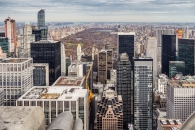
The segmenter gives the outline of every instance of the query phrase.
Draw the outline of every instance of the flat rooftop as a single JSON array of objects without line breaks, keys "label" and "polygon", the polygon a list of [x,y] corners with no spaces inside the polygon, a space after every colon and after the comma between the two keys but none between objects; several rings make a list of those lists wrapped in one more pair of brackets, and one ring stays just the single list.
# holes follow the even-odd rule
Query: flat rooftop
[{"label": "flat rooftop", "polygon": [[177,88],[195,88],[195,76],[182,76],[182,77],[176,80],[168,80],[168,81],[171,85],[172,87]]},{"label": "flat rooftop", "polygon": [[33,66],[49,66],[49,63],[33,63]]},{"label": "flat rooftop", "polygon": [[23,59],[25,58],[0,58],[0,63],[21,63],[29,60],[33,58],[29,58]]},{"label": "flat rooftop", "polygon": [[135,35],[135,32],[118,32],[118,35]]},{"label": "flat rooftop", "polygon": [[164,118],[160,119],[159,118],[160,124],[164,129],[165,130],[179,130],[179,129],[182,125],[181,121],[179,120],[181,119],[165,119],[167,118],[163,119]]},{"label": "flat rooftop", "polygon": [[60,77],[54,82],[52,86],[70,86],[68,87],[75,86],[82,86],[85,79],[85,77],[72,77],[66,76],[62,76]]},{"label": "flat rooftop", "polygon": [[31,88],[31,89],[18,99],[18,101],[23,100],[64,100],[62,101],[67,100],[71,101],[74,100],[78,100],[79,97],[85,97],[87,94],[87,89],[82,89],[82,86],[76,87],[70,87],[50,86],[38,86]]}]

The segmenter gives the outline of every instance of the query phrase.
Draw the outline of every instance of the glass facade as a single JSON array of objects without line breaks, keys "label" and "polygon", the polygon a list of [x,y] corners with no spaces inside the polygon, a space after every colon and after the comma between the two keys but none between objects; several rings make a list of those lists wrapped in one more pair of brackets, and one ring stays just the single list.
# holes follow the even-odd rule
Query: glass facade
[{"label": "glass facade", "polygon": [[47,79],[46,75],[47,77],[47,71],[46,73],[47,69],[46,71],[46,66],[42,65],[44,66],[37,66],[33,65],[33,86],[46,86],[46,81],[47,83],[46,79],[47,81],[46,77]]},{"label": "glass facade", "polygon": [[48,27],[44,26],[46,27],[40,27],[41,33],[41,40],[47,40],[48,31]]},{"label": "glass facade", "polygon": [[152,103],[153,81],[153,60],[151,59],[139,59],[135,58],[134,61],[134,72],[133,76],[134,84],[134,124],[135,130],[152,130],[153,128],[153,107]]},{"label": "glass facade", "polygon": [[38,26],[37,24],[38,28],[39,29],[41,28],[39,27],[44,27],[45,25],[45,10],[41,9],[38,13]]},{"label": "glass facade", "polygon": [[175,76],[176,74],[181,73],[184,75],[185,75],[185,62],[181,61],[170,61],[169,64],[169,78],[171,78]]},{"label": "glass facade", "polygon": [[41,30],[33,29],[32,32],[32,34],[36,35],[35,36],[35,42],[42,40],[41,39]]},{"label": "glass facade", "polygon": [[33,63],[49,63],[49,85],[51,85],[57,80],[59,76],[61,76],[61,44],[60,42],[52,43],[51,43],[48,41],[45,42],[47,43],[44,43],[45,41],[41,42],[35,43],[31,43],[31,55],[33,59]]},{"label": "glass facade", "polygon": [[126,35],[120,34],[122,35],[118,35],[118,52],[119,54],[123,53],[127,53],[129,57],[129,59],[132,65],[133,61],[134,53],[134,35],[130,34]]},{"label": "glass facade", "polygon": [[162,73],[167,74],[165,75],[169,75],[169,61],[176,61],[176,35],[162,35]]},{"label": "glass facade", "polygon": [[179,61],[184,61],[185,63],[185,75],[194,75],[195,73],[194,74],[195,70],[194,68],[195,52],[195,40],[193,39],[178,39],[178,55]]},{"label": "glass facade", "polygon": [[133,96],[132,79],[131,73],[132,71],[132,67],[130,62],[129,59],[128,55],[126,53],[122,53],[120,56],[120,58],[117,64],[117,94],[122,96],[123,104],[123,128],[124,130],[128,130],[128,123],[133,123]]},{"label": "glass facade", "polygon": [[7,55],[8,58],[8,53],[9,55],[8,50],[8,44],[9,46],[8,42],[8,38],[0,37],[0,45],[2,48],[3,53],[6,53]]},{"label": "glass facade", "polygon": [[67,57],[66,58],[66,76],[68,76],[68,68],[71,64],[71,58]]}]

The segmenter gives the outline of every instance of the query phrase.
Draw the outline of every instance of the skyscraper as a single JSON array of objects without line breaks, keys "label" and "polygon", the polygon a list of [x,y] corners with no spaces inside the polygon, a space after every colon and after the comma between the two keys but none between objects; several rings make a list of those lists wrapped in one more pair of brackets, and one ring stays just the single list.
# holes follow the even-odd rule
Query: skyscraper
[{"label": "skyscraper", "polygon": [[58,78],[61,74],[61,42],[59,41],[46,41],[42,40],[37,42],[31,43],[31,56],[33,59],[33,63],[49,63],[49,85],[52,85]]},{"label": "skyscraper", "polygon": [[8,58],[9,52],[9,47],[8,38],[2,37],[0,37],[0,45],[2,49],[2,51],[4,54],[5,52]]},{"label": "skyscraper", "polygon": [[117,94],[122,96],[123,104],[123,129],[126,130],[128,129],[128,123],[134,124],[133,123],[133,95],[132,80],[131,73],[132,67],[127,53],[121,53],[119,59],[117,63]]},{"label": "skyscraper", "polygon": [[151,57],[153,60],[153,80],[157,75],[157,54],[158,54],[157,50],[158,48],[157,43],[157,39],[154,37],[148,37],[146,47],[146,55],[147,57]]},{"label": "skyscraper", "polygon": [[9,46],[8,45],[9,49],[9,53],[13,53],[14,52],[15,54],[16,48],[16,24],[15,20],[10,18],[9,16],[6,20],[5,18],[4,24],[5,22],[4,28],[5,26],[5,37],[9,39],[8,40]]},{"label": "skyscraper", "polygon": [[190,27],[186,26],[185,34],[185,38],[189,38],[189,28]]},{"label": "skyscraper", "polygon": [[174,34],[174,30],[172,29],[159,29],[155,30],[154,36],[157,38],[158,50],[158,59],[157,57],[158,63],[158,67],[157,68],[158,72],[156,73],[160,74],[162,69],[162,62],[161,64],[162,60],[162,37],[163,33],[165,35],[173,35]]},{"label": "skyscraper", "polygon": [[113,67],[112,61],[113,53],[112,49],[105,50],[107,51],[107,79],[110,79],[110,72]]},{"label": "skyscraper", "polygon": [[118,57],[120,57],[120,54],[123,53],[127,53],[128,57],[129,55],[129,59],[132,65],[133,61],[133,58],[135,54],[134,55],[135,51],[134,52],[135,33],[133,32],[129,32],[131,33],[118,33],[118,42],[117,47],[118,45],[117,49],[118,47]]},{"label": "skyscraper", "polygon": [[179,39],[178,41],[178,45],[179,51],[178,49],[179,54],[178,52],[179,61],[184,61],[185,63],[185,74],[188,75],[194,75],[195,73],[195,64],[194,66],[195,62],[194,64],[195,60],[195,49],[194,51],[195,45],[195,40],[193,39]]},{"label": "skyscraper", "polygon": [[101,82],[102,84],[106,84],[107,78],[107,51],[106,50],[102,50],[99,52],[98,63],[98,82]]},{"label": "skyscraper", "polygon": [[176,61],[176,35],[162,35],[162,73],[169,75],[169,61]]},{"label": "skyscraper", "polygon": [[24,34],[20,35],[21,40],[20,38],[21,43],[21,47],[18,48],[18,57],[21,58],[27,58],[31,57],[30,52],[30,43],[35,41],[35,36],[36,35],[32,34],[32,28],[30,24],[31,23],[26,22],[28,23],[25,23],[25,25],[23,29],[23,33]]},{"label": "skyscraper", "polygon": [[80,61],[81,61],[81,46],[82,45],[78,44],[77,49],[77,60]]},{"label": "skyscraper", "polygon": [[42,9],[38,12],[38,21],[37,25],[38,29],[41,29],[41,27],[45,27],[45,11],[46,10]]},{"label": "skyscraper", "polygon": [[33,64],[32,58],[28,58],[23,59],[19,58],[6,58],[4,59],[0,59],[0,88],[4,89],[4,96],[5,94],[4,101],[4,105],[7,106],[15,106],[15,104],[16,100],[26,92],[32,87],[33,87]]},{"label": "skyscraper", "polygon": [[152,103],[153,99],[152,96],[153,92],[153,62],[152,58],[143,58],[139,57],[141,58],[134,58],[134,71],[133,75],[134,87],[134,124],[135,130],[152,130],[153,126],[153,107]]},{"label": "skyscraper", "polygon": [[65,47],[63,43],[61,43],[61,76],[66,76],[66,60]]}]

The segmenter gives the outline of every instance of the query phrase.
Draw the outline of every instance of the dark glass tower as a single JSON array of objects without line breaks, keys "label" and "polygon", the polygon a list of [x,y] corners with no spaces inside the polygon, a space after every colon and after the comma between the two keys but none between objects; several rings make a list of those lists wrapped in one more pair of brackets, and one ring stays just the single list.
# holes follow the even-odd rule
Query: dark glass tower
[{"label": "dark glass tower", "polygon": [[32,32],[32,34],[35,34],[35,42],[42,40],[41,39],[41,30],[35,29],[33,29]]},{"label": "dark glass tower", "polygon": [[41,27],[45,27],[45,11],[46,10],[42,9],[38,12],[38,24],[37,22],[38,25],[37,26],[39,30]]},{"label": "dark glass tower", "polygon": [[152,103],[153,97],[152,99],[153,89],[153,59],[149,58],[134,58],[134,68],[133,75],[134,93],[134,126],[135,130],[152,130],[153,128],[153,107]]},{"label": "dark glass tower", "polygon": [[175,76],[177,75],[175,74],[181,74],[181,72],[184,76],[185,74],[185,62],[183,61],[170,61],[169,64],[169,78],[171,78]]},{"label": "dark glass tower", "polygon": [[3,53],[6,53],[8,57],[9,54],[8,51],[9,51],[8,44],[9,46],[8,42],[8,38],[2,37],[0,37],[0,46],[2,47]]},{"label": "dark glass tower", "polygon": [[127,53],[129,57],[130,62],[132,63],[130,64],[133,64],[134,50],[134,39],[135,33],[118,33],[118,56],[122,53]]},{"label": "dark glass tower", "polygon": [[127,53],[122,53],[119,58],[119,61],[117,63],[117,93],[118,95],[122,95],[123,105],[123,130],[128,130],[128,124],[131,123],[132,125],[133,121],[133,93],[132,82],[132,78],[131,73],[132,67],[128,57]]},{"label": "dark glass tower", "polygon": [[195,67],[194,69],[195,65],[194,66],[195,58],[195,40],[193,39],[179,39],[178,42],[178,50],[179,54],[178,55],[179,61],[184,61],[185,63],[185,74],[188,75],[194,75],[195,73]]},{"label": "dark glass tower", "polygon": [[176,35],[162,35],[162,73],[167,74],[165,75],[169,75],[169,61],[175,61],[176,59]]},{"label": "dark glass tower", "polygon": [[48,41],[41,41],[37,42],[31,43],[31,56],[33,59],[33,63],[49,63],[49,85],[52,85],[55,81],[56,80],[61,76],[61,53],[60,55],[61,49],[61,42],[59,41],[52,42]]}]

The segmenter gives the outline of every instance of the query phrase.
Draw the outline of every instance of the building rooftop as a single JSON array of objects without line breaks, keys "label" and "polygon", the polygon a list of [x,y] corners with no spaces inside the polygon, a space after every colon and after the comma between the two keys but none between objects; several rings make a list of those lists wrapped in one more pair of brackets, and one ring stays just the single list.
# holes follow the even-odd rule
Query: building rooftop
[{"label": "building rooftop", "polygon": [[81,89],[84,87],[80,86],[78,87],[73,86],[69,87],[51,86],[38,86],[31,88],[31,89],[18,99],[19,100],[35,100],[33,99],[40,100],[66,100],[70,101],[74,100],[78,100],[79,97],[85,97],[87,94],[87,89]]},{"label": "building rooftop", "polygon": [[183,61],[169,61],[169,63],[186,63]]},{"label": "building rooftop", "polygon": [[168,81],[171,86],[175,88],[195,88],[195,76],[181,76],[181,77],[177,79],[175,78],[176,79],[168,80]]},{"label": "building rooftop", "polygon": [[49,66],[49,63],[33,63],[33,66]]},{"label": "building rooftop", "polygon": [[75,86],[82,86],[85,79],[85,77],[72,77],[66,76],[62,76],[60,77],[54,82],[52,86],[70,86],[68,87]]},{"label": "building rooftop", "polygon": [[27,59],[23,58],[0,58],[0,63],[21,63],[29,60],[33,58],[25,58]]},{"label": "building rooftop", "polygon": [[118,32],[118,35],[135,35],[135,32]]},{"label": "building rooftop", "polygon": [[160,124],[163,129],[166,130],[179,130],[179,129],[182,125],[181,121],[179,120],[181,119],[173,119],[172,119],[161,118],[157,120],[160,120]]}]

